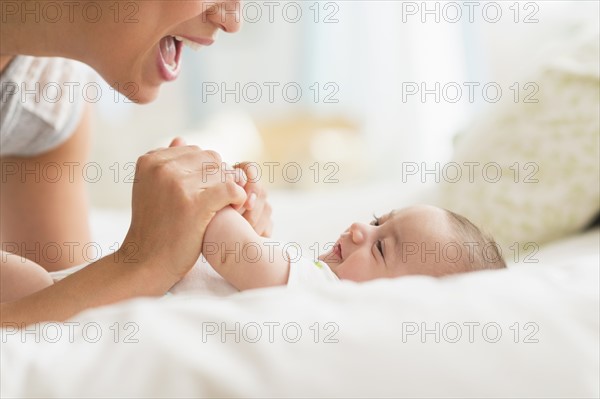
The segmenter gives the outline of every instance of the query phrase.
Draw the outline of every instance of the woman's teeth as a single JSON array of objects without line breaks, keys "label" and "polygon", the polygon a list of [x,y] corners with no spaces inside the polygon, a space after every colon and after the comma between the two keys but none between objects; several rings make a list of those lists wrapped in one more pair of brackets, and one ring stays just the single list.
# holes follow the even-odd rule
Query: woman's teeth
[{"label": "woman's teeth", "polygon": [[200,44],[187,39],[180,36],[174,36],[175,40],[176,40],[191,48],[192,50],[197,51],[201,49],[202,45]]},{"label": "woman's teeth", "polygon": [[160,48],[162,55],[164,61],[166,65],[173,71],[177,69],[177,47],[175,41],[173,37],[167,36],[161,40],[160,44]]}]

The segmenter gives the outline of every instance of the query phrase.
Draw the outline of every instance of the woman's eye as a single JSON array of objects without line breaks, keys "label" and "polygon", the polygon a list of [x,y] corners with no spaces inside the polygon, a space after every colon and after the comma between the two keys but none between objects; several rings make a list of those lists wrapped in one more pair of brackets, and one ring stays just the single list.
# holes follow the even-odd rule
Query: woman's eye
[{"label": "woman's eye", "polygon": [[377,240],[376,245],[377,249],[378,249],[382,256],[383,258],[383,253],[382,242],[381,240]]}]

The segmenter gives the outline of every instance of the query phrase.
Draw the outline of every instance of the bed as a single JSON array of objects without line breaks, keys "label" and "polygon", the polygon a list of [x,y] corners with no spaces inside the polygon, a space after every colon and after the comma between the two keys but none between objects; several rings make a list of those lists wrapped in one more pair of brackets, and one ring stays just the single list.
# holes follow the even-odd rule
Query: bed
[{"label": "bed", "polygon": [[[0,362],[2,397],[325,397],[599,397],[599,260],[600,231],[596,228],[544,246],[527,261],[512,262],[507,270],[474,273],[447,278],[411,277],[358,284],[346,282],[334,287],[304,291],[282,287],[236,293],[202,262],[169,295],[159,299],[139,299],[80,313],[67,324],[48,323],[27,331],[3,330]],[[416,201],[418,196],[397,193],[397,187],[387,186],[359,190],[336,190],[323,197],[322,193],[275,193],[272,197],[277,228],[274,235],[284,241],[295,239],[302,246],[334,238],[355,217],[368,217],[367,200],[378,198],[376,212]],[[95,239],[106,249],[123,236],[128,222],[128,213],[96,210],[93,216]],[[296,209],[309,210],[315,221],[327,219],[328,223],[305,223],[306,214]]]}]

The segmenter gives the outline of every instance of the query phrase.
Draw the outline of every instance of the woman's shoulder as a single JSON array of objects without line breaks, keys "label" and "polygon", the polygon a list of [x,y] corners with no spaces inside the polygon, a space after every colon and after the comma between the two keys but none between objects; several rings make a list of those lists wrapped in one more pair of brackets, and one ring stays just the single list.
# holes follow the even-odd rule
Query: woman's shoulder
[{"label": "woman's shoulder", "polygon": [[21,96],[31,95],[33,100],[36,94],[34,90],[38,89],[40,95],[44,95],[48,101],[59,100],[49,95],[50,88],[56,88],[61,85],[61,89],[68,89],[68,87],[79,81],[82,75],[82,64],[74,60],[57,57],[39,57],[19,55],[12,58],[0,74],[0,80],[2,84],[1,90],[12,96],[17,88],[21,89]]},{"label": "woman's shoulder", "polygon": [[86,83],[82,81],[84,74],[81,66],[78,62],[64,58],[23,56],[19,55],[13,58],[0,75],[0,100],[2,104],[0,127],[0,155],[11,155],[28,156],[43,153],[57,146],[68,138],[75,129],[82,115],[84,101],[82,88]]}]

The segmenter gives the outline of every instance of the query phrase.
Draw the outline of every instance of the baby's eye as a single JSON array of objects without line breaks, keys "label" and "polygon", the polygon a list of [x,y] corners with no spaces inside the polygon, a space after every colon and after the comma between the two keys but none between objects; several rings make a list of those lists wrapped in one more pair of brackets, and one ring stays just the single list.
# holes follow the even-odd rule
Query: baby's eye
[{"label": "baby's eye", "polygon": [[374,219],[370,224],[374,226],[379,226],[380,224],[380,218],[374,215],[373,216]]},{"label": "baby's eye", "polygon": [[378,249],[382,256],[382,258],[384,254],[383,253],[382,242],[381,240],[377,240],[376,245],[377,249]]}]

